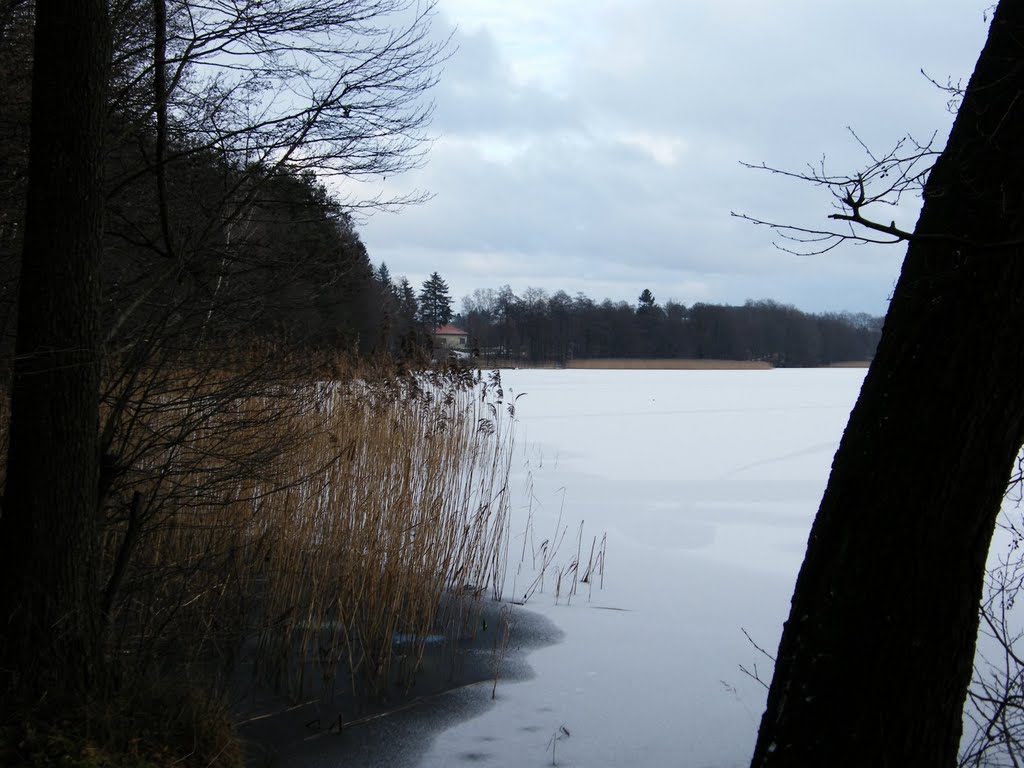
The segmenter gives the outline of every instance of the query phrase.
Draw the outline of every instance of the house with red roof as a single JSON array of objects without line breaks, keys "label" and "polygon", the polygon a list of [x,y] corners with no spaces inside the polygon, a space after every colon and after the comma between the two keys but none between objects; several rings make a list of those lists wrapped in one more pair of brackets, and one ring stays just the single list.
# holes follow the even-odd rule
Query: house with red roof
[{"label": "house with red roof", "polygon": [[468,350],[468,333],[464,330],[452,324],[447,324],[437,328],[434,334],[436,341],[435,345],[449,349],[460,350]]}]

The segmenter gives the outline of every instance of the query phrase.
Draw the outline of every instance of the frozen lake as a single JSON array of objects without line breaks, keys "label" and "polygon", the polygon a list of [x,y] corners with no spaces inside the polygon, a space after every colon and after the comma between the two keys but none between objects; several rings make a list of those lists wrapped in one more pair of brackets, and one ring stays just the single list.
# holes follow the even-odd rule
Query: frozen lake
[{"label": "frozen lake", "polygon": [[[531,768],[556,765],[709,768],[747,767],[767,691],[739,666],[770,681],[771,665],[743,634],[774,655],[814,514],[828,478],[831,462],[866,372],[862,369],[739,371],[618,371],[530,370],[503,372],[506,404],[516,396],[517,439],[511,481],[513,519],[505,599],[529,598],[525,607],[512,606],[517,628],[492,702],[490,681],[454,690],[416,708],[374,721],[336,743],[316,736],[281,765],[302,768],[504,766]],[[567,572],[578,553],[584,569],[594,543],[607,536],[603,589],[581,583],[571,600],[556,591],[557,571]],[[543,590],[536,579],[546,542],[561,541],[544,572]],[[1009,537],[1002,531],[993,547],[993,557],[1005,556]],[[486,649],[476,662],[491,666],[494,654]],[[995,647],[983,637],[981,651]]]},{"label": "frozen lake", "polygon": [[[506,395],[525,393],[517,404],[517,444],[512,481],[514,514],[507,595],[519,598],[532,581],[533,553],[544,539],[554,540],[559,519],[566,532],[552,566],[565,568],[576,556],[579,527],[583,522],[583,561],[588,557],[591,541],[607,533],[605,583],[588,597],[584,584],[568,606],[564,594],[556,602],[550,571],[543,592],[534,592],[526,608],[544,615],[566,633],[562,642],[532,652],[527,659],[536,676],[524,682],[498,684],[496,701],[480,713],[438,734],[418,764],[431,767],[463,765],[550,766],[553,736],[558,766],[675,766],[723,768],[748,765],[765,691],[738,667],[769,671],[742,631],[774,654],[814,513],[828,477],[831,461],[866,371],[854,369],[746,371],[603,371],[529,370],[502,372]],[[533,515],[523,572],[517,574],[529,516]]]}]

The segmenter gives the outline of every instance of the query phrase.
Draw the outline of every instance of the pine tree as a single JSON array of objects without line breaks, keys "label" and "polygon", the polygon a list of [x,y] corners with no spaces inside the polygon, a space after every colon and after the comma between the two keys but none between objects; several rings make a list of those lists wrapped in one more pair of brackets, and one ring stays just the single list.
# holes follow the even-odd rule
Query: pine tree
[{"label": "pine tree", "polygon": [[419,308],[421,321],[430,328],[434,329],[449,322],[452,316],[451,301],[447,284],[437,272],[433,272],[423,285],[419,298]]},{"label": "pine tree", "polygon": [[649,289],[645,289],[638,298],[638,313],[643,313],[652,310],[655,306],[655,297]]},{"label": "pine tree", "polygon": [[398,287],[399,311],[402,317],[410,324],[414,322],[418,313],[418,304],[415,291],[409,282],[407,278],[403,276],[400,280]]},{"label": "pine tree", "polygon": [[375,277],[385,294],[390,295],[396,295],[397,291],[390,274],[390,271],[385,263],[382,261],[375,273]]}]

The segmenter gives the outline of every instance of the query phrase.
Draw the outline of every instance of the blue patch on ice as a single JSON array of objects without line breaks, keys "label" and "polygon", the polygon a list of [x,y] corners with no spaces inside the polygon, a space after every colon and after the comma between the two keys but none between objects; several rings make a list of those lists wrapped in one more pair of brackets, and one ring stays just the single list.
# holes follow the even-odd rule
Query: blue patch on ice
[{"label": "blue patch on ice", "polygon": [[427,645],[439,644],[445,642],[445,636],[434,634],[421,637],[415,635],[396,632],[393,635],[393,645],[411,645],[420,640]]}]

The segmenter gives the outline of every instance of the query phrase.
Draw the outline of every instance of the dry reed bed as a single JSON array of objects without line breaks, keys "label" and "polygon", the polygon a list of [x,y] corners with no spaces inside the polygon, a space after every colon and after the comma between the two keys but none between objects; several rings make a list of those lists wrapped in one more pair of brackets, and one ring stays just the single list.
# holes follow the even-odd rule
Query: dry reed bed
[{"label": "dry reed bed", "polygon": [[238,376],[182,371],[149,387],[135,381],[116,412],[115,446],[128,459],[110,495],[105,546],[106,571],[115,574],[128,541],[132,555],[111,606],[111,651],[157,668],[173,663],[206,680],[229,679],[243,648],[257,676],[296,699],[333,690],[336,683],[350,688],[357,700],[385,697],[397,685],[408,685],[430,635],[458,631],[477,597],[500,597],[506,569],[509,500],[507,482],[512,452],[514,405],[504,401],[497,373],[485,381],[467,374],[373,377],[338,382],[229,386]]},{"label": "dry reed bed", "polygon": [[871,364],[871,360],[863,360],[859,361],[842,361],[830,363],[828,367],[835,368],[869,368]]}]

